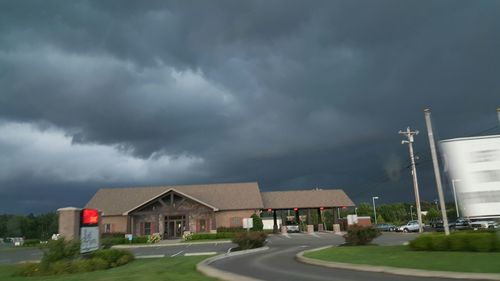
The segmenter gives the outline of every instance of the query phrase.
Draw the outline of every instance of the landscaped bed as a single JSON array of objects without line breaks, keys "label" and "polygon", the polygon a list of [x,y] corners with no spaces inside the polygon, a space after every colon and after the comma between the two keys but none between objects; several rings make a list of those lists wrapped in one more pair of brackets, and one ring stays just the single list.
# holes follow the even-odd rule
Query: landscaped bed
[{"label": "landscaped bed", "polygon": [[195,256],[191,257],[181,257],[156,259],[138,260],[132,262],[126,265],[106,270],[102,270],[84,273],[68,274],[53,276],[31,277],[12,276],[16,271],[16,266],[10,265],[0,265],[0,280],[5,281],[98,281],[107,281],[111,280],[130,281],[155,281],[159,280],[168,281],[199,281],[218,280],[205,276],[195,270],[196,264],[207,258],[207,256]]},{"label": "landscaped bed", "polygon": [[466,252],[414,251],[410,250],[408,246],[346,246],[328,248],[323,250],[306,253],[305,257],[335,262],[384,266],[441,271],[470,272],[483,273],[500,273],[500,252]]}]

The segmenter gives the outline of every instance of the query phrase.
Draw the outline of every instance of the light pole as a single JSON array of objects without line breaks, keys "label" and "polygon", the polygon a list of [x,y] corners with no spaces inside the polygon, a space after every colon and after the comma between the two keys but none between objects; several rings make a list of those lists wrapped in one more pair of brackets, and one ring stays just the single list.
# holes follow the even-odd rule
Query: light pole
[{"label": "light pole", "polygon": [[455,182],[459,182],[462,180],[458,179],[452,179],[452,184],[454,197],[456,210],[457,216],[458,219],[460,217],[459,212],[458,203],[457,199],[456,192]]},{"label": "light pole", "polygon": [[372,197],[373,207],[374,215],[374,219],[376,225],[377,223],[377,218],[376,211],[375,200],[380,198],[376,196],[374,197]]},{"label": "light pole", "polygon": [[413,207],[411,204],[410,207],[411,220],[413,220],[413,210],[412,212]]}]

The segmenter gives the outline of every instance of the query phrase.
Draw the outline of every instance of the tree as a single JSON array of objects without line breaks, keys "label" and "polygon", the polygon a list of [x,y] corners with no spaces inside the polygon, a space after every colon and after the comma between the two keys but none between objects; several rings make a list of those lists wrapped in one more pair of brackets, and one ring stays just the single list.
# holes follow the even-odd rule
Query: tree
[{"label": "tree", "polygon": [[263,224],[262,220],[258,215],[254,213],[251,217],[252,217],[253,221],[253,226],[251,230],[254,231],[262,231],[263,229]]}]

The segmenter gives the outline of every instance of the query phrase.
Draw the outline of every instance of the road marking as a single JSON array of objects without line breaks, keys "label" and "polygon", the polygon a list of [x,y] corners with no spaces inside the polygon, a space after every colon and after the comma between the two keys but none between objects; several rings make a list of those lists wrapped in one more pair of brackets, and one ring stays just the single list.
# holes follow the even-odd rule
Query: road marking
[{"label": "road marking", "polygon": [[195,256],[210,255],[214,255],[217,253],[215,252],[200,252],[196,253],[185,253],[184,256]]},{"label": "road marking", "polygon": [[231,252],[232,248],[229,248],[227,251],[228,254]]},{"label": "road marking", "polygon": [[180,251],[177,253],[170,256],[170,257],[174,257],[182,253],[183,252],[185,251],[183,250],[181,251]]},{"label": "road marking", "polygon": [[298,246],[302,248],[309,247],[308,245],[300,245],[302,246]]},{"label": "road marking", "polygon": [[166,256],[164,255],[140,255],[142,256],[137,256],[134,258],[140,259],[155,258],[162,258]]},{"label": "road marking", "polygon": [[285,235],[285,237],[290,239],[291,238],[289,234],[287,232],[286,234],[282,234],[284,237]]},{"label": "road marking", "polygon": [[309,234],[318,238],[321,237],[319,235],[313,232],[314,233],[311,233]]}]

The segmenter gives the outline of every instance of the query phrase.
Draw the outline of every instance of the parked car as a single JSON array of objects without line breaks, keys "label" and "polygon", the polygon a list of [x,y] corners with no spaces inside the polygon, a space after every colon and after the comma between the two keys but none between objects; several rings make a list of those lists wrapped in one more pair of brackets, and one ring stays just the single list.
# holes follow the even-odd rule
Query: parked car
[{"label": "parked car", "polygon": [[466,230],[471,228],[470,223],[468,220],[461,218],[457,218],[456,220],[449,223],[449,226],[450,230]]},{"label": "parked car", "polygon": [[429,221],[429,225],[433,228],[444,228],[444,223],[442,219],[443,218],[434,218]]},{"label": "parked car", "polygon": [[406,224],[401,226],[397,229],[397,231],[406,232],[414,232],[419,231],[419,222],[416,220],[412,220],[414,221],[410,221]]},{"label": "parked car", "polygon": [[497,222],[493,221],[475,221],[470,223],[470,227],[474,230],[483,229],[493,229],[500,228],[500,226]]},{"label": "parked car", "polygon": [[294,222],[290,221],[288,221],[285,223],[287,230],[287,232],[298,232],[296,233],[300,232],[300,228],[298,224]]},{"label": "parked car", "polygon": [[381,231],[395,231],[397,227],[395,225],[388,223],[381,223],[383,224],[379,224],[375,225],[375,228]]}]

